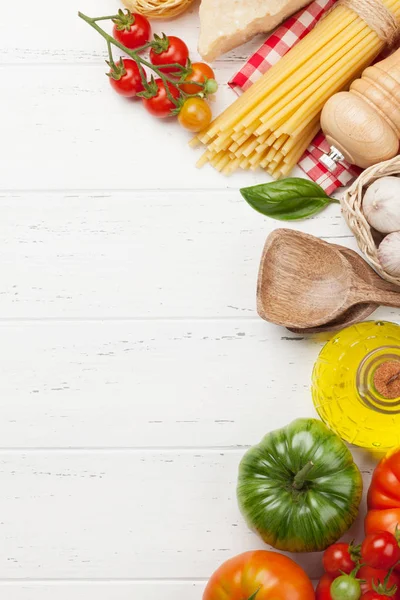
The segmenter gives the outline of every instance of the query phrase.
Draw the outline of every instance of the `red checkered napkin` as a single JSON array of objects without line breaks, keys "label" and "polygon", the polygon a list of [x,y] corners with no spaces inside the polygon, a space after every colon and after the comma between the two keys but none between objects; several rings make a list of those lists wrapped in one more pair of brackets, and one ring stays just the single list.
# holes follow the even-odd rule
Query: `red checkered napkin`
[{"label": "red checkered napkin", "polygon": [[[334,5],[335,0],[315,0],[309,5],[288,19],[271,34],[260,48],[252,55],[241,69],[229,82],[230,87],[238,94],[246,90],[285,55],[288,51],[310,31],[327,11]],[[338,164],[337,168],[333,174],[319,161],[320,157],[329,151],[329,146],[321,131],[310,145],[298,163],[301,168],[312,180],[316,182],[329,194],[339,187],[349,184],[352,179],[360,174],[360,170],[344,161]]]}]

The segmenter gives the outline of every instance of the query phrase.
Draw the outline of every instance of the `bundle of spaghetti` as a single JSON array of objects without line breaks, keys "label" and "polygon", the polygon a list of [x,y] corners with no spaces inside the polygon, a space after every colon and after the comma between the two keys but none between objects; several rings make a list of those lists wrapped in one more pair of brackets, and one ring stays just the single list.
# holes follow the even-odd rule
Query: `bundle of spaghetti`
[{"label": "bundle of spaghetti", "polygon": [[320,114],[325,102],[335,93],[347,87],[376,57],[388,41],[392,41],[397,34],[400,15],[400,0],[340,0],[322,21],[228,108],[192,140],[191,145],[203,144],[207,149],[198,162],[199,167],[208,162],[218,170],[228,175],[239,168],[248,169],[265,168],[275,179],[288,174],[300,158],[318,131]]}]

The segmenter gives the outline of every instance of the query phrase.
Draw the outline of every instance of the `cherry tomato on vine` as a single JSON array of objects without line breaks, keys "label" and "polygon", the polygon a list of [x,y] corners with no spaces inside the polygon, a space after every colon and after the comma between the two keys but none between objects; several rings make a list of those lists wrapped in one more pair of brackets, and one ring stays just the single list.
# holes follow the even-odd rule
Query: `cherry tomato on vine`
[{"label": "cherry tomato on vine", "polygon": [[[173,101],[168,97],[164,83],[161,79],[156,79],[154,83],[157,89],[156,93],[153,97],[147,98],[143,98],[143,104],[147,111],[155,117],[162,118],[173,116],[172,111],[176,109],[177,107]],[[168,84],[168,88],[170,93],[173,98],[178,99],[180,95],[179,91],[176,87],[169,83]]]},{"label": "cherry tomato on vine", "polygon": [[[363,595],[370,591],[376,591],[373,589],[384,583],[389,571],[382,569],[377,569],[367,566],[362,566],[357,575],[362,580],[361,584]],[[400,600],[400,575],[395,572],[390,574],[390,575],[386,582],[386,588],[389,589],[394,585],[398,588],[393,598],[396,600]]]},{"label": "cherry tomato on vine", "polygon": [[153,42],[153,46],[150,52],[150,59],[152,64],[161,68],[164,73],[177,73],[176,67],[162,67],[165,65],[176,63],[184,67],[187,63],[189,56],[189,51],[187,46],[180,38],[173,36],[164,36],[161,38],[155,35],[155,41]]},{"label": "cherry tomato on vine", "polygon": [[400,550],[398,542],[395,536],[391,533],[387,531],[380,531],[376,532],[370,533],[365,537],[361,547],[362,561],[371,567],[379,569],[389,569],[395,565],[400,559]]},{"label": "cherry tomato on vine", "polygon": [[357,549],[351,545],[346,543],[336,543],[326,549],[323,556],[323,565],[326,572],[334,577],[338,577],[344,573],[349,574],[352,572],[356,565],[357,557]]},{"label": "cherry tomato on vine", "polygon": [[[185,77],[185,81],[191,81],[199,83],[203,83],[207,80],[211,79],[215,80],[215,76],[214,72],[210,66],[205,63],[198,62],[200,63],[191,63],[191,72]],[[179,86],[187,95],[196,94],[202,91],[202,88],[194,83],[184,83]]]},{"label": "cherry tomato on vine", "polygon": [[125,14],[121,9],[114,21],[113,32],[114,38],[116,39],[129,49],[135,49],[146,44],[150,40],[151,32],[151,27],[149,21],[142,15],[135,13],[130,13],[128,10]]},{"label": "cherry tomato on vine", "polygon": [[108,74],[110,83],[114,90],[119,94],[126,97],[134,97],[139,92],[144,90],[143,84],[141,78],[139,69],[135,61],[125,58],[116,63],[116,68],[112,68]]},{"label": "cherry tomato on vine", "polygon": [[198,97],[187,98],[180,110],[178,117],[178,121],[182,127],[192,132],[197,132],[208,126],[211,121],[212,115],[211,109],[206,101]]},{"label": "cherry tomato on vine", "polygon": [[332,582],[330,590],[332,600],[359,600],[362,592],[360,582],[356,578],[349,575],[341,575]]},{"label": "cherry tomato on vine", "polygon": [[331,585],[335,578],[329,574],[325,573],[320,579],[315,592],[315,596],[316,600],[332,600],[330,591]]}]

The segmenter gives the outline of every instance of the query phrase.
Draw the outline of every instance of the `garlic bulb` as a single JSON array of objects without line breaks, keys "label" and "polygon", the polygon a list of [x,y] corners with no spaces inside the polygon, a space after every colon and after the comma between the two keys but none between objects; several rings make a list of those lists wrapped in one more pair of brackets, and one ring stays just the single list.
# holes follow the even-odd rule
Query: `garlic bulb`
[{"label": "garlic bulb", "polygon": [[400,231],[397,231],[386,236],[378,248],[378,255],[380,263],[386,272],[395,277],[400,277]]},{"label": "garlic bulb", "polygon": [[367,190],[364,196],[362,205],[364,215],[370,226],[382,233],[391,233],[400,230],[400,178],[392,176],[387,176],[376,180]]}]

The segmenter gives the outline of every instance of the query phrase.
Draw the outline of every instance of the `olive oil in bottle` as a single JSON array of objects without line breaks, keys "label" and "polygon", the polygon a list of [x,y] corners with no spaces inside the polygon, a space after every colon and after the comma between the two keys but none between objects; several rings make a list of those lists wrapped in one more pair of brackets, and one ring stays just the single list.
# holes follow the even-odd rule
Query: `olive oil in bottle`
[{"label": "olive oil in bottle", "polygon": [[367,448],[386,450],[400,445],[400,326],[393,323],[368,321],[348,327],[337,334],[324,346],[315,364],[312,377],[312,394],[314,404],[322,420],[341,437],[350,443]]}]

